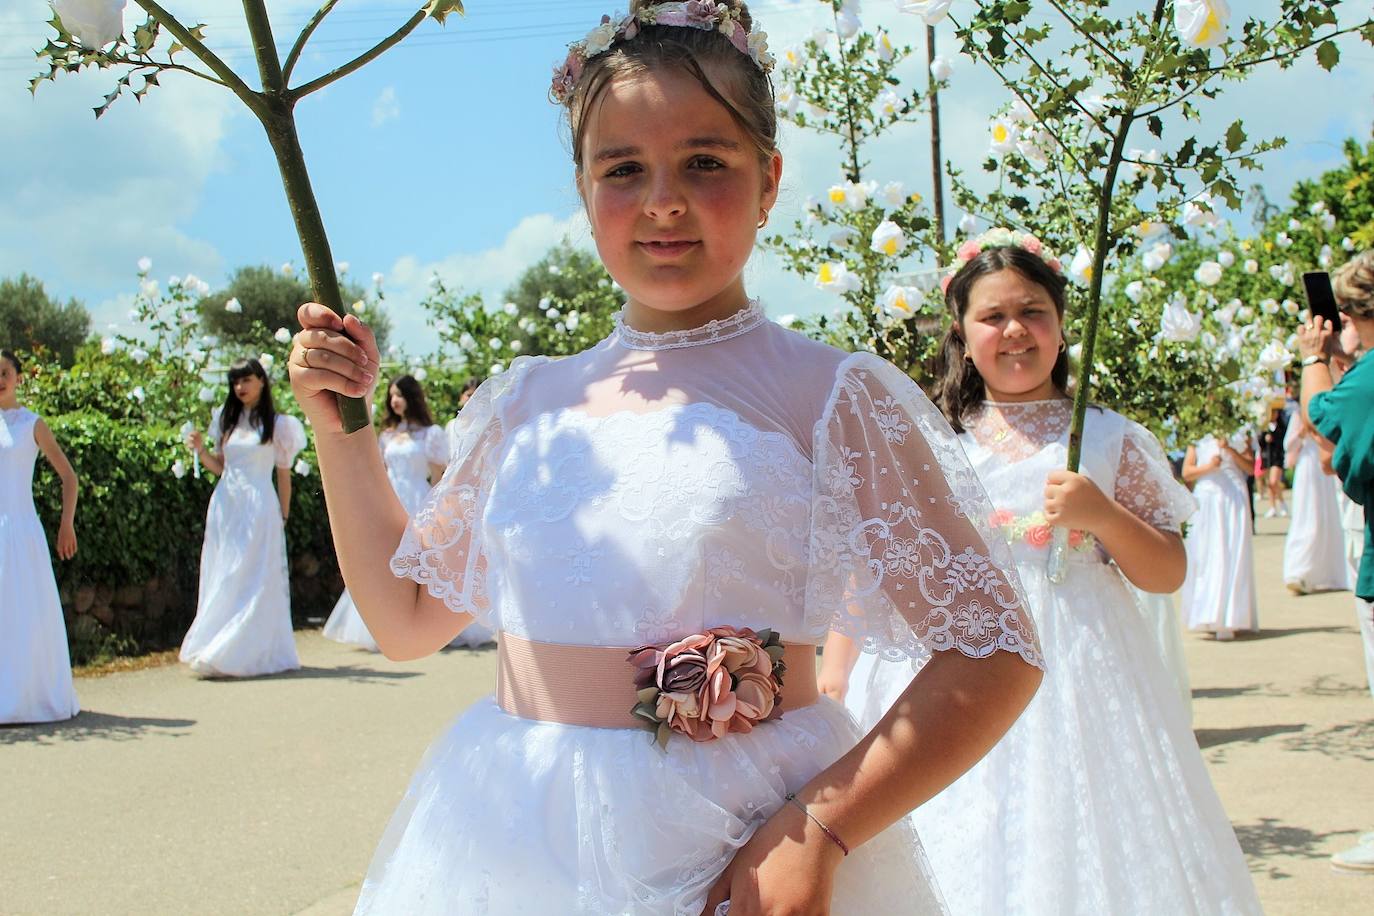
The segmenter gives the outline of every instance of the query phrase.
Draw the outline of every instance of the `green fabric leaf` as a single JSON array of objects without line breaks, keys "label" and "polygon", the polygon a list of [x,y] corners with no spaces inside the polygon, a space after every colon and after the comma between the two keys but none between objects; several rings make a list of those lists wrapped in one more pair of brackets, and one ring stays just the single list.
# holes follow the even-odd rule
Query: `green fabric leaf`
[{"label": "green fabric leaf", "polygon": [[1318,46],[1316,55],[1319,65],[1330,72],[1340,60],[1340,52],[1338,46],[1332,41],[1328,40]]}]

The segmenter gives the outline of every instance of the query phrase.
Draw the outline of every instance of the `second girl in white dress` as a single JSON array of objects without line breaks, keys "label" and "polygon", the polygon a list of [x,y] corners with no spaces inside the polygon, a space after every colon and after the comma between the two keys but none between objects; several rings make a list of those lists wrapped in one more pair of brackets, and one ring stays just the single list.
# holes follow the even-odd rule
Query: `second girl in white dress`
[{"label": "second girl in white dress", "polygon": [[1184,481],[1194,483],[1194,495],[1200,509],[1190,521],[1186,539],[1189,571],[1180,597],[1188,629],[1213,633],[1218,640],[1231,640],[1236,632],[1259,629],[1254,579],[1252,530],[1246,477],[1254,462],[1243,434],[1237,434],[1228,441],[1209,434],[1187,450],[1182,473]]},{"label": "second girl in white dress", "polygon": [[1283,578],[1288,590],[1300,595],[1315,591],[1344,590],[1352,587],[1346,556],[1339,480],[1322,469],[1316,434],[1301,416],[1295,416],[1290,422],[1284,444],[1285,465],[1293,469],[1292,512],[1284,546]]}]

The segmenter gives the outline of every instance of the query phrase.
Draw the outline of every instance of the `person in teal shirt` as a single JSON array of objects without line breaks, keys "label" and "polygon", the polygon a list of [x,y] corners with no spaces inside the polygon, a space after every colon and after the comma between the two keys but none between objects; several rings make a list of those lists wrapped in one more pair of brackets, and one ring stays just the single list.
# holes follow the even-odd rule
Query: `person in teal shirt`
[{"label": "person in teal shirt", "polygon": [[[1364,251],[1345,264],[1333,277],[1333,288],[1342,319],[1339,340],[1329,320],[1312,319],[1299,329],[1299,347],[1302,354],[1302,408],[1310,422],[1327,441],[1321,445],[1323,461],[1337,475],[1351,500],[1364,508],[1364,541],[1355,589],[1357,608],[1371,690],[1374,694],[1374,534],[1370,528],[1374,486],[1374,357],[1355,358],[1357,353],[1367,354],[1374,346],[1374,251]],[[1374,832],[1363,834],[1356,846],[1332,856],[1332,865],[1339,870],[1374,874]],[[1356,360],[1335,383],[1331,363],[1333,357],[1343,362]]]}]

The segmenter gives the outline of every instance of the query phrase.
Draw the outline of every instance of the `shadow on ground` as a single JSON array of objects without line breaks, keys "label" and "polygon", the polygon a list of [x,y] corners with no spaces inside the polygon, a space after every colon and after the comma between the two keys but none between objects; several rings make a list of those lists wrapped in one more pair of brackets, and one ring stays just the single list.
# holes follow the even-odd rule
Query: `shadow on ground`
[{"label": "shadow on ground", "polygon": [[[0,745],[21,744],[58,744],[95,739],[106,740],[128,740],[142,737],[154,731],[188,729],[196,724],[196,720],[147,717],[128,717],[89,711],[83,711],[74,718],[62,722],[0,727]],[[163,731],[171,737],[180,737],[185,731]]]},{"label": "shadow on ground", "polygon": [[1352,838],[1360,833],[1358,829],[1338,830],[1320,833],[1302,827],[1285,824],[1273,818],[1261,818],[1257,823],[1233,825],[1236,835],[1253,873],[1266,875],[1272,879],[1284,879],[1293,877],[1274,859],[1291,858],[1320,861],[1330,855],[1334,838]]},{"label": "shadow on ground", "polygon": [[1319,633],[1354,633],[1354,626],[1334,625],[1336,626],[1319,626],[1284,628],[1262,629],[1253,633],[1239,634],[1238,638],[1247,641],[1252,641],[1281,638]]},{"label": "shadow on ground", "polygon": [[1303,731],[1307,726],[1301,724],[1276,724],[1233,728],[1196,729],[1195,734],[1200,748],[1204,750],[1230,744],[1243,743],[1256,743],[1271,736]]},{"label": "shadow on ground", "polygon": [[1301,752],[1313,752],[1337,759],[1354,759],[1374,763],[1374,719],[1360,722],[1339,725],[1317,732],[1299,735],[1286,739],[1283,745],[1286,750]]}]

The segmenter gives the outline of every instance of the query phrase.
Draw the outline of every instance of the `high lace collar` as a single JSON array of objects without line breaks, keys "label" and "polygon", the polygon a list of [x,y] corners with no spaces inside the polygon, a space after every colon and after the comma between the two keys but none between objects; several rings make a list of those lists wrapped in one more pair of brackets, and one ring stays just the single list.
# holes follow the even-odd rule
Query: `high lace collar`
[{"label": "high lace collar", "polygon": [[666,350],[705,345],[730,339],[742,335],[764,323],[767,319],[758,299],[750,299],[746,307],[726,318],[711,321],[697,328],[659,332],[651,332],[634,329],[626,323],[623,309],[614,316],[615,332],[620,343],[630,349],[643,350]]}]

